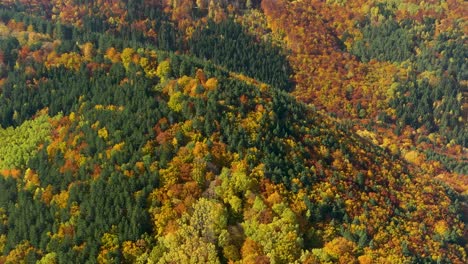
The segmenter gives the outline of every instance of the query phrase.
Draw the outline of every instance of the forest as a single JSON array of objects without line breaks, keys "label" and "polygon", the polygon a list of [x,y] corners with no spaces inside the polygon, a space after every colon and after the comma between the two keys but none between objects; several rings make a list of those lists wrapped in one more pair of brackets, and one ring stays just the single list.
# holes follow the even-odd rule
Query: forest
[{"label": "forest", "polygon": [[363,0],[298,1],[276,0],[62,0],[3,0],[0,6],[0,263],[387,263],[466,263],[468,250],[467,59],[465,1]]}]

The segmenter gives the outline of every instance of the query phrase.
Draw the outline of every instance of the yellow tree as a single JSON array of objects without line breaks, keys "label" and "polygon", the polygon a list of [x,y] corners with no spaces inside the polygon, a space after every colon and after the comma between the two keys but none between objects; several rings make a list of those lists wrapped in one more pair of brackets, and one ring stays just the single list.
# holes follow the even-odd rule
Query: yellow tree
[{"label": "yellow tree", "polygon": [[179,229],[175,233],[171,233],[158,239],[161,246],[160,253],[152,257],[159,263],[220,263],[218,256],[216,245],[219,237],[223,230],[225,230],[227,225],[227,213],[223,205],[213,200],[201,198],[193,205],[193,215],[185,214],[178,220]]},{"label": "yellow tree", "polygon": [[111,233],[104,233],[104,234],[101,239],[102,246],[101,247],[99,254],[97,258],[98,263],[103,264],[111,263],[115,263],[116,260],[112,257],[111,258],[111,253],[116,252],[119,248],[119,242],[118,237],[115,233],[115,226],[113,226],[111,231],[109,232]]},{"label": "yellow tree", "polygon": [[122,52],[120,56],[123,64],[125,68],[126,69],[128,70],[130,64],[133,60],[133,56],[135,53],[135,51],[131,48],[125,48]]},{"label": "yellow tree", "polygon": [[87,42],[80,47],[84,58],[87,61],[92,61],[93,58],[95,54],[95,52],[93,44],[89,42]]},{"label": "yellow tree", "polygon": [[292,263],[299,259],[301,253],[300,250],[302,246],[302,240],[298,232],[299,227],[294,212],[283,203],[276,204],[272,207],[277,216],[269,219],[270,223],[262,223],[260,217],[263,215],[262,212],[266,206],[259,198],[257,198],[251,210],[258,211],[251,219],[246,220],[243,224],[246,236],[257,243],[262,247],[264,254],[268,256],[273,263]]},{"label": "yellow tree", "polygon": [[156,74],[161,80],[161,82],[164,82],[169,76],[171,69],[169,60],[166,60],[162,62],[158,65],[156,72]]}]

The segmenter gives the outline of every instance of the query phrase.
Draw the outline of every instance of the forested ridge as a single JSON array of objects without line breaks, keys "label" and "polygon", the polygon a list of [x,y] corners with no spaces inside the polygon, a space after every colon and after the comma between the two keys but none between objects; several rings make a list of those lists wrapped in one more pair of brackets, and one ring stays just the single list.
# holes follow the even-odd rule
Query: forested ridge
[{"label": "forested ridge", "polygon": [[0,263],[465,263],[467,259],[467,211],[466,98],[466,55],[464,1],[429,1],[419,5],[414,1],[253,1],[146,1],[91,0],[49,1],[4,0],[0,5],[0,253]]}]

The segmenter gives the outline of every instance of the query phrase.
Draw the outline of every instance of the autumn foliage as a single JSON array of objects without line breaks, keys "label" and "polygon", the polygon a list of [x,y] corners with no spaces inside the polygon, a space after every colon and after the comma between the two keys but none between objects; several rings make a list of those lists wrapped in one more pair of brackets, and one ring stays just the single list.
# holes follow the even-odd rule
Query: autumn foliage
[{"label": "autumn foliage", "polygon": [[[466,84],[458,56],[463,9],[460,1],[392,1],[393,5],[372,1],[296,1],[274,0],[252,1],[102,1],[17,1],[0,2],[0,263],[211,263],[466,263],[466,150],[459,140],[462,129],[461,111],[450,107],[463,105],[461,90]],[[419,38],[423,44],[400,48],[408,53],[393,54],[384,48],[393,41],[412,41]],[[418,62],[434,59],[434,69],[430,69]],[[429,108],[431,115],[415,113]],[[443,90],[454,91],[453,97],[443,94]]]}]

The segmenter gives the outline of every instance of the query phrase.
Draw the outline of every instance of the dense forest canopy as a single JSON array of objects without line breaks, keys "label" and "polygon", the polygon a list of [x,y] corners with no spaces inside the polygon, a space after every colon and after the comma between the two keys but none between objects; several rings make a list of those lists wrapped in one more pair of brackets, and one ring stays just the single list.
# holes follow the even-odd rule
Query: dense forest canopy
[{"label": "dense forest canopy", "polygon": [[385,1],[187,0],[169,1],[69,0],[65,1],[3,0],[0,9],[0,263],[466,263],[468,246],[468,191],[467,120],[466,22],[464,1]]}]

